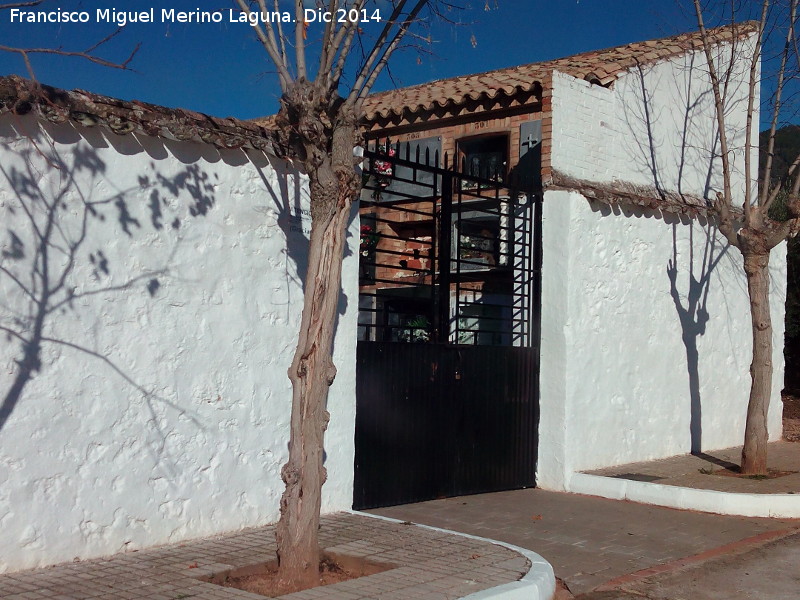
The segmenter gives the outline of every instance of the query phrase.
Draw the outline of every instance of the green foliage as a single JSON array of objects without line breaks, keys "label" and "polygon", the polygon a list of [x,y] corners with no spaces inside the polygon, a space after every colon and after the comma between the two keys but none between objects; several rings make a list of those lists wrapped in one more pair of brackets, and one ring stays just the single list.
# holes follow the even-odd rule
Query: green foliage
[{"label": "green foliage", "polygon": [[[789,167],[797,156],[800,155],[800,126],[796,125],[789,125],[776,131],[773,157],[773,161],[770,184],[773,185],[786,177]],[[769,130],[761,132],[759,141],[761,151],[759,163],[759,169],[762,174],[765,167],[766,157],[765,151],[767,147]]]},{"label": "green foliage", "polygon": [[430,322],[426,316],[418,315],[407,320],[404,324],[405,328],[399,331],[398,336],[400,341],[409,342],[426,342],[430,341]]},{"label": "green foliage", "polygon": [[[785,356],[786,366],[785,387],[790,390],[800,390],[800,238],[788,239],[787,252],[787,281],[785,335]],[[776,132],[775,145],[771,183],[773,185],[787,176],[788,167],[800,153],[800,126],[792,125],[783,128]],[[789,217],[785,202],[788,195],[784,189],[770,208],[769,216],[776,221],[786,221]],[[761,132],[761,143],[762,154],[760,162],[763,169],[765,158],[763,151],[766,147],[768,132]],[[789,182],[784,182],[784,186],[788,188]]]}]

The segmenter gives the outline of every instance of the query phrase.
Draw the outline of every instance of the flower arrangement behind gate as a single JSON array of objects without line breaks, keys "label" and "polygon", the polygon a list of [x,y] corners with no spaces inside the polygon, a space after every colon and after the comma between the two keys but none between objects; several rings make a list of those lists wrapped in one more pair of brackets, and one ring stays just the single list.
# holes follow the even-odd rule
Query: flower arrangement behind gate
[{"label": "flower arrangement behind gate", "polygon": [[[372,168],[375,173],[375,178],[377,186],[372,195],[375,200],[380,200],[381,191],[390,185],[393,175],[393,168],[391,160],[374,160]],[[396,157],[396,148],[382,144],[377,147],[377,152],[384,155],[389,159]]]},{"label": "flower arrangement behind gate", "polygon": [[381,236],[369,225],[362,225],[360,229],[360,252],[362,256],[368,256],[375,248]]}]

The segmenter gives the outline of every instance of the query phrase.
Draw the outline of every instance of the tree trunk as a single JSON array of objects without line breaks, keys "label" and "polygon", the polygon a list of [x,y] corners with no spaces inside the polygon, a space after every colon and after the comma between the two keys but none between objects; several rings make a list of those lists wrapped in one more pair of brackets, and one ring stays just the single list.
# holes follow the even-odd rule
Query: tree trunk
[{"label": "tree trunk", "polygon": [[747,412],[744,443],[742,451],[741,472],[745,474],[767,474],[767,444],[768,440],[767,415],[771,394],[773,366],[772,361],[772,330],[769,301],[769,251],[756,253],[744,252],[744,267],[747,278],[751,312],[753,343],[753,355],[750,371],[752,380]]},{"label": "tree trunk", "polygon": [[361,182],[354,169],[353,149],[355,145],[355,118],[334,128],[331,149],[311,148],[306,166],[310,180],[312,222],[307,273],[304,288],[304,303],[298,345],[288,373],[293,390],[288,461],[282,470],[282,478],[286,486],[280,505],[281,516],[276,530],[280,583],[298,590],[318,584],[320,555],[318,537],[321,501],[321,488],[327,478],[323,464],[324,450],[324,433],[328,425],[327,395],[337,372],[332,360],[332,349],[337,310],[341,292],[341,272],[346,229],[350,217],[352,201]]}]

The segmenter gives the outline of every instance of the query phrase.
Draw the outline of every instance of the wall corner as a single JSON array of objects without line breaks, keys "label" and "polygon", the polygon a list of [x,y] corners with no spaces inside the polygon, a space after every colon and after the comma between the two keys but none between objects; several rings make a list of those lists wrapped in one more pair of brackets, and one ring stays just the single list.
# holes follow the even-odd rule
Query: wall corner
[{"label": "wall corner", "polygon": [[567,325],[568,314],[567,299],[569,264],[569,247],[570,193],[562,191],[547,191],[544,195],[542,214],[542,277],[540,362],[539,383],[540,408],[539,429],[539,454],[537,464],[537,486],[544,489],[565,490],[570,475],[568,458],[566,410],[566,368],[567,362],[565,329]]}]

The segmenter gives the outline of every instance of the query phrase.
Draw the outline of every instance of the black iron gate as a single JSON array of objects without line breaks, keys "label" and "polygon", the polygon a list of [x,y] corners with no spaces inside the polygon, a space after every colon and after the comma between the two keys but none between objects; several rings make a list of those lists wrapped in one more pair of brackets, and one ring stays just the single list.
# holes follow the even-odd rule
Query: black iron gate
[{"label": "black iron gate", "polygon": [[501,170],[468,175],[469,165],[449,165],[447,159],[387,143],[365,150],[364,190],[361,201],[361,252],[354,509],[377,507],[442,497],[534,486],[537,451],[541,198]]}]

